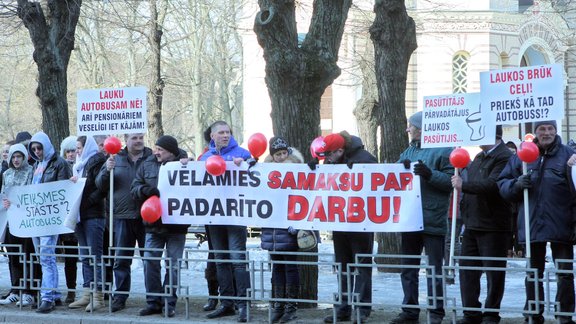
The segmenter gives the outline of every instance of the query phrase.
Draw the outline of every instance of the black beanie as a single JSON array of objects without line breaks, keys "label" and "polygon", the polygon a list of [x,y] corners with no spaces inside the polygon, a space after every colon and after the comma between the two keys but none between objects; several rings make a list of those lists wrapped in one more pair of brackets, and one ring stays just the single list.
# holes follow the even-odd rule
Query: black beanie
[{"label": "black beanie", "polygon": [[15,141],[16,145],[17,143],[21,143],[32,138],[32,136],[29,132],[25,131],[21,132],[19,132],[16,136]]},{"label": "black beanie", "polygon": [[269,142],[269,145],[270,155],[274,155],[277,151],[285,150],[289,151],[289,146],[287,142],[287,141],[280,137],[272,137]]},{"label": "black beanie", "polygon": [[178,157],[180,153],[177,141],[174,137],[167,135],[166,135],[159,137],[155,144],[157,146],[159,146],[171,153],[176,157]]}]

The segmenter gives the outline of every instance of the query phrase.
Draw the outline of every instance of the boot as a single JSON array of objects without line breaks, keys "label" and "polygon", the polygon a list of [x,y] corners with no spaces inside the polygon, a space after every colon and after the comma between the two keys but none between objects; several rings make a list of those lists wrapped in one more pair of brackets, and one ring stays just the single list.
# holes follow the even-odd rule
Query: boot
[{"label": "boot", "polygon": [[[272,309],[271,318],[271,323],[276,323],[281,319],[284,314],[284,306],[285,308],[284,302],[280,302],[276,301],[274,302],[270,302],[270,308]],[[285,287],[286,286],[273,284],[272,289],[272,297],[275,298],[285,298]]]},{"label": "boot", "polygon": [[[284,308],[284,313],[279,322],[282,323],[287,323],[297,318],[296,312],[297,310],[297,302],[292,301],[290,302],[286,302]],[[291,299],[299,299],[299,286],[292,285],[288,285],[286,288],[286,298]]]},{"label": "boot", "polygon": [[[210,296],[218,296],[219,292],[218,290],[219,286],[218,281],[214,279],[207,279],[207,284],[209,295]],[[218,299],[210,298],[209,298],[207,302],[203,307],[204,312],[205,311],[211,311],[215,310],[218,304]]]},{"label": "boot", "polygon": [[84,289],[81,298],[74,302],[69,304],[68,307],[72,309],[82,308],[86,306],[90,303],[90,290],[88,289]]},{"label": "boot", "polygon": [[85,309],[86,312],[90,312],[95,311],[105,306],[104,301],[104,296],[102,292],[101,291],[97,291],[94,295],[92,302],[87,305]]},{"label": "boot", "polygon": [[74,302],[76,295],[74,291],[69,291],[65,299],[65,303],[69,304]]}]

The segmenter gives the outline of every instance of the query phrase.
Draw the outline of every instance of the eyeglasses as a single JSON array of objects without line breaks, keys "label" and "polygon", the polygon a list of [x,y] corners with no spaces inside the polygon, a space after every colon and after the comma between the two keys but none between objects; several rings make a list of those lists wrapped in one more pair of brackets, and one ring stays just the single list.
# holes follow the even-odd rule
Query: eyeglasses
[{"label": "eyeglasses", "polygon": [[42,146],[31,146],[31,150],[34,151],[41,151],[43,150]]}]

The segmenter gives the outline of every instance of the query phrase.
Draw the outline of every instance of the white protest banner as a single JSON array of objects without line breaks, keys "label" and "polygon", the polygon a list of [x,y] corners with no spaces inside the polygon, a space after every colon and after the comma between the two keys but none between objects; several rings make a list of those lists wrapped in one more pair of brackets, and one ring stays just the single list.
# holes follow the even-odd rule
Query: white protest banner
[{"label": "white protest banner", "polygon": [[147,91],[146,87],[131,87],[129,88],[79,90],[77,94],[77,131],[78,135],[107,135],[121,133],[147,133],[147,103],[146,99]]},{"label": "white protest banner", "polygon": [[6,210],[2,207],[0,207],[0,243],[3,243],[5,239],[6,229],[8,223],[7,219],[7,215]]},{"label": "white protest banner", "polygon": [[206,172],[205,162],[190,162],[185,166],[176,161],[160,167],[158,187],[162,204],[162,223],[169,224],[243,225],[247,226],[307,229],[364,232],[390,232],[419,231],[423,229],[420,189],[420,179],[400,164],[355,164],[351,170],[345,165],[320,165],[313,171],[305,164],[277,163],[258,163],[249,170],[245,162],[239,167],[227,161],[227,170],[223,175],[215,177]]},{"label": "white protest banner", "polygon": [[10,231],[12,235],[19,237],[35,237],[53,235],[74,232],[63,224],[69,213],[73,212],[72,208],[81,198],[86,179],[80,179],[75,183],[69,180],[64,180],[39,184],[12,187],[8,190],[7,195],[10,202],[10,207],[7,211]]},{"label": "white protest banner", "polygon": [[480,100],[480,93],[463,93],[461,94],[455,94],[424,97],[424,102],[422,128],[422,148],[484,145],[495,144],[495,138],[496,124],[492,121],[481,111]]},{"label": "white protest banner", "polygon": [[483,108],[490,114],[490,118],[498,125],[550,120],[561,120],[564,115],[564,75],[562,66],[558,64],[533,66],[511,69],[487,71],[480,74],[481,90],[482,97],[481,102]]}]

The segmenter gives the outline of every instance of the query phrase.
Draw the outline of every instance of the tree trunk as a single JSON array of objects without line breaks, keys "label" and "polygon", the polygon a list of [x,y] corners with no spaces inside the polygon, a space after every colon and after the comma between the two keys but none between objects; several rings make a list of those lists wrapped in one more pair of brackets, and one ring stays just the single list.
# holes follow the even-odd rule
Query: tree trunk
[{"label": "tree trunk", "polygon": [[165,83],[162,77],[161,64],[161,57],[162,37],[163,33],[162,28],[163,14],[159,14],[156,2],[158,0],[149,0],[151,17],[150,20],[150,33],[148,36],[148,40],[151,50],[151,60],[153,68],[151,75],[150,86],[148,97],[148,123],[149,133],[148,140],[154,142],[164,134],[162,120],[162,105]]},{"label": "tree trunk", "polygon": [[[375,20],[370,29],[371,38],[374,44],[376,76],[380,106],[379,112],[381,124],[380,161],[384,163],[394,163],[405,148],[407,143],[406,130],[405,95],[408,65],[412,53],[417,48],[415,24],[412,18],[408,16],[405,5],[403,0],[377,0],[375,6]],[[380,233],[377,237],[379,245],[379,253],[388,254],[399,254],[400,250],[399,235],[392,233]],[[383,260],[397,265],[400,260]]]},{"label": "tree trunk", "polygon": [[67,70],[71,52],[74,47],[74,35],[80,12],[81,0],[48,1],[45,12],[40,3],[23,0],[18,0],[18,15],[28,30],[34,49],[33,57],[38,67],[38,85],[36,94],[39,99],[42,113],[42,127],[51,140],[58,152],[61,140],[69,135],[69,121],[67,97]]},{"label": "tree trunk", "polygon": [[[274,135],[286,138],[290,144],[302,152],[307,160],[312,159],[308,147],[313,139],[320,135],[320,99],[325,90],[340,74],[340,69],[336,63],[345,23],[352,0],[314,0],[312,20],[308,31],[301,46],[299,46],[296,26],[294,1],[274,0],[258,0],[260,9],[255,19],[254,29],[266,60],[265,79],[271,101],[271,113]],[[303,271],[303,281],[309,289],[303,290],[301,299],[317,299],[317,269],[311,268]]]},{"label": "tree trunk", "polygon": [[365,57],[369,59],[360,61],[360,68],[363,76],[362,87],[362,97],[358,102],[353,112],[356,118],[359,134],[363,141],[366,149],[375,156],[379,156],[377,139],[378,129],[381,123],[381,119],[376,82],[376,78],[374,70],[374,54],[373,50],[367,49]]}]

